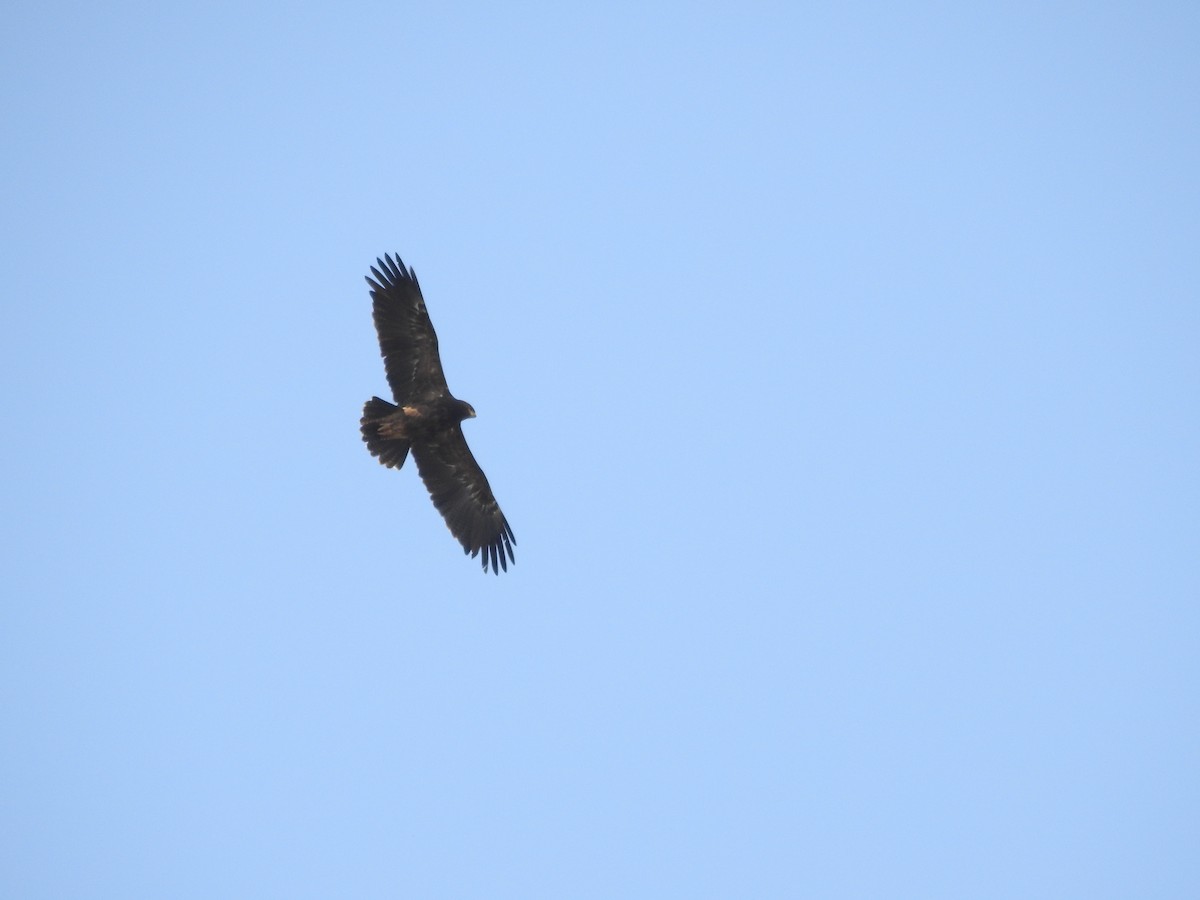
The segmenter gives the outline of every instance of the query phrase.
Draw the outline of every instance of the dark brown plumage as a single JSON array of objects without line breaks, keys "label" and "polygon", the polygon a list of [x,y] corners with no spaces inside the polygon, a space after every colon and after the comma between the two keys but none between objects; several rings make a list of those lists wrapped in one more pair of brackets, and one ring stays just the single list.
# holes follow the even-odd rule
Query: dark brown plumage
[{"label": "dark brown plumage", "polygon": [[482,554],[482,569],[498,572],[514,560],[515,537],[461,431],[461,421],[476,416],[472,406],[450,395],[440,360],[437,341],[414,270],[406,269],[401,259],[385,255],[367,278],[374,306],[374,321],[395,405],[374,396],[364,407],[360,430],[369,450],[384,466],[402,468],[410,449],[422,479],[453,535],[472,557]]}]

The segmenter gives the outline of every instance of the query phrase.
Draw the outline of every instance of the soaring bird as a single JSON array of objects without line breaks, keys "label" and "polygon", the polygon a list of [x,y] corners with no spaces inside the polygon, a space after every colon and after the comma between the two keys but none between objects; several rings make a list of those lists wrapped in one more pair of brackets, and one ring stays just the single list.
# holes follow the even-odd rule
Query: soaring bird
[{"label": "soaring bird", "polygon": [[515,537],[462,433],[461,421],[477,416],[472,406],[450,394],[439,356],[438,343],[414,269],[405,267],[399,256],[384,255],[366,278],[373,302],[373,316],[394,404],[375,396],[365,404],[360,422],[362,436],[369,450],[386,467],[401,469],[411,449],[421,478],[452,533],[471,557],[481,555],[483,570],[498,573],[514,560]]}]

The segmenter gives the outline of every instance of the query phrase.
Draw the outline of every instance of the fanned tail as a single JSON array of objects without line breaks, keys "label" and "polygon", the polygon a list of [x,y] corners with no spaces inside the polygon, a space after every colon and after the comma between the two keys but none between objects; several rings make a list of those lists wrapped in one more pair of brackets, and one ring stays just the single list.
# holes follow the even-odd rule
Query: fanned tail
[{"label": "fanned tail", "polygon": [[381,426],[386,418],[398,408],[396,406],[378,397],[374,397],[365,404],[360,422],[361,433],[371,454],[379,459],[380,463],[388,467],[401,468],[406,460],[410,447],[410,442],[401,438],[385,437],[381,434]]}]

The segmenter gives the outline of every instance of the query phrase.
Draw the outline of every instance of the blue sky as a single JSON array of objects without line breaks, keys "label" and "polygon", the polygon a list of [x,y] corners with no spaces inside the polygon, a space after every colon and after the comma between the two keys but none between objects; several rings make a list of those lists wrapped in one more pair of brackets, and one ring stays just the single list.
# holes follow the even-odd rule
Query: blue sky
[{"label": "blue sky", "polygon": [[[0,890],[5,897],[1197,897],[1200,817],[1200,488],[1200,253],[1200,13],[1193,4],[570,4],[88,5],[13,3],[0,39],[4,430]],[[363,274],[383,252],[399,252],[421,276],[451,388],[479,411],[465,430],[519,539],[516,568],[495,579],[461,554],[412,470],[386,471],[366,454],[356,427],[363,400],[386,391]]]}]

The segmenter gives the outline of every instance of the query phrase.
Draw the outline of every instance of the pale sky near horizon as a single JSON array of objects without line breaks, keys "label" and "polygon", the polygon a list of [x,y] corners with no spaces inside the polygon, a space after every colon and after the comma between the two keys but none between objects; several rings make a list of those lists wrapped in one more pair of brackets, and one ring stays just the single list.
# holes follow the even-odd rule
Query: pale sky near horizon
[{"label": "pale sky near horizon", "polygon": [[[0,32],[3,456],[0,634],[0,896],[17,898],[436,897],[1193,898],[1200,895],[1200,488],[1200,105],[1200,8],[1192,4],[576,4],[108,5],[14,3]],[[363,275],[383,252],[399,253],[420,275],[452,391],[479,411],[464,429],[518,538],[516,565],[496,579],[461,554],[411,467],[389,472],[369,457],[357,433],[362,402],[386,391]]]}]

